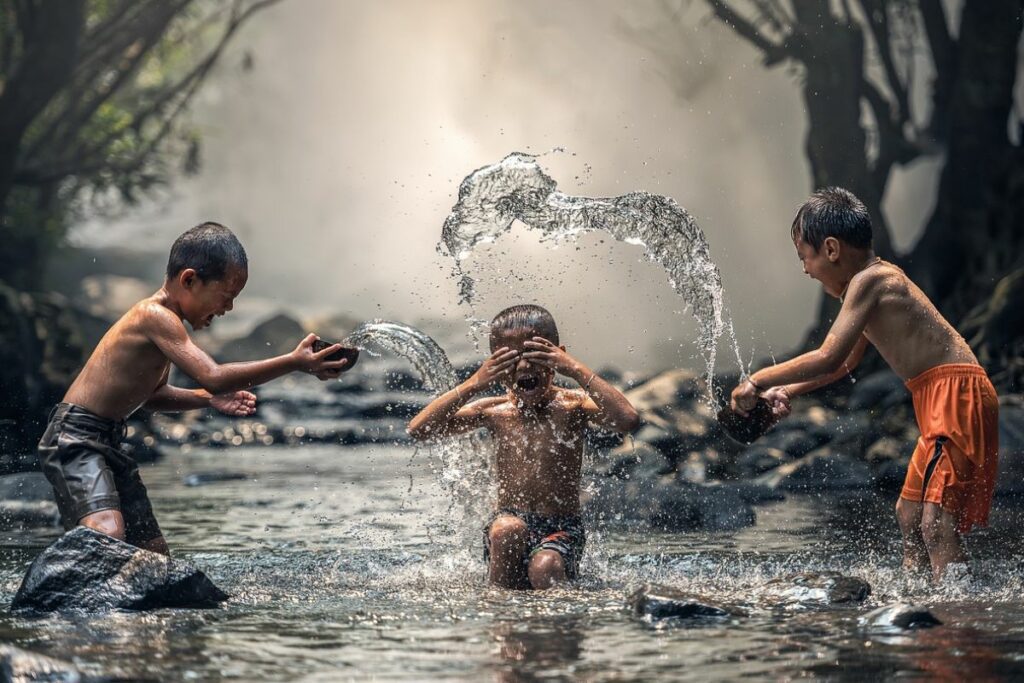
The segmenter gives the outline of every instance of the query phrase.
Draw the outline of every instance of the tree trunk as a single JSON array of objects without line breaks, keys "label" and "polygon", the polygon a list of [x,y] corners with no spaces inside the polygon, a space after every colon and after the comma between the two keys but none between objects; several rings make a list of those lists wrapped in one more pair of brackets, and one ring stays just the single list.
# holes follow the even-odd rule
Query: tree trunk
[{"label": "tree trunk", "polygon": [[954,323],[986,297],[997,280],[1008,272],[1021,253],[1022,243],[1019,213],[1014,220],[999,219],[1008,207],[1021,206],[1009,193],[1016,186],[1011,177],[1020,174],[1020,154],[1010,143],[1008,129],[1017,70],[1017,51],[1022,29],[1022,3],[1018,0],[976,0],[967,2],[962,15],[956,76],[951,95],[947,162],[942,171],[936,207],[924,233],[907,260],[908,273]]}]

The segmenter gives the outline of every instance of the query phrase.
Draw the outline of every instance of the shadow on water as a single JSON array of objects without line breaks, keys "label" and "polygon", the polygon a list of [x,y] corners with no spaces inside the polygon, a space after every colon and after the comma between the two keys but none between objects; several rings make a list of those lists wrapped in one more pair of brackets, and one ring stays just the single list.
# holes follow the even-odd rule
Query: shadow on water
[{"label": "shadow on water", "polygon": [[[796,497],[758,508],[758,525],[737,532],[668,534],[615,528],[593,528],[578,586],[537,594],[487,588],[478,544],[480,520],[466,520],[462,530],[446,522],[451,500],[425,456],[411,458],[407,447],[307,447],[195,451],[174,455],[144,471],[159,518],[176,553],[197,563],[234,596],[223,609],[22,618],[0,611],[0,639],[20,647],[77,663],[85,673],[133,679],[182,680],[342,680],[366,678],[420,680],[702,680],[744,677],[865,679],[874,676],[946,678],[969,671],[982,678],[1010,676],[1024,656],[1024,608],[1021,581],[1020,504],[1008,504],[993,511],[993,529],[971,537],[971,551],[981,560],[974,579],[938,589],[900,575],[892,501],[888,496]],[[625,606],[625,596],[644,582],[660,582],[740,608],[746,615],[704,622],[652,625],[633,616]],[[862,605],[828,607],[795,599],[772,582],[792,572],[834,570],[867,579],[874,591]],[[865,632],[857,621],[869,609],[898,600],[926,604],[946,625],[902,634]],[[0,600],[9,601],[29,560],[56,535],[51,531],[7,536],[0,552]],[[225,459],[246,477],[193,488],[181,484],[187,473],[225,466]]]}]

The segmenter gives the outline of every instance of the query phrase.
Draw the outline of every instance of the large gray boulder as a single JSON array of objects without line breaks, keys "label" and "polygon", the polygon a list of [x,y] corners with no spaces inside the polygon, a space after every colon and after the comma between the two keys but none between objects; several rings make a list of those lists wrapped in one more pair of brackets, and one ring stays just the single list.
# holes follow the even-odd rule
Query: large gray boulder
[{"label": "large gray boulder", "polygon": [[732,487],[726,486],[696,484],[665,475],[652,479],[621,479],[609,477],[597,481],[598,490],[586,503],[588,510],[603,519],[665,531],[725,531],[739,529],[756,523],[756,515],[746,496]]},{"label": "large gray boulder", "polygon": [[143,610],[167,607],[215,607],[229,597],[191,564],[141,549],[85,527],[76,527],[64,535],[41,553],[32,563],[11,605],[12,612],[33,613],[69,610],[94,611],[113,609]]}]

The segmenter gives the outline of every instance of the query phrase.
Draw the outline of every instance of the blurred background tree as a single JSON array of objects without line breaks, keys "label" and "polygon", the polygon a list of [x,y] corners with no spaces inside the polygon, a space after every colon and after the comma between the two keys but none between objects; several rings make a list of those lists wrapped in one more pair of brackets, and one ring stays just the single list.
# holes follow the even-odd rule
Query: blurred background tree
[{"label": "blurred background tree", "polygon": [[[806,151],[814,188],[836,185],[850,189],[865,202],[874,220],[876,253],[901,265],[972,344],[998,384],[1011,389],[1021,386],[1024,326],[1024,158],[1024,126],[1014,100],[1024,4],[1021,0],[968,0],[953,4],[930,0],[705,0],[713,15],[761,53],[766,68],[784,64],[795,68],[807,117]],[[934,207],[914,247],[900,254],[894,249],[883,202],[893,169],[932,154],[944,157]],[[809,333],[805,347],[822,341],[838,307],[836,300],[823,296],[817,323]],[[946,7],[953,7],[959,16],[947,16]]]},{"label": "blurred background tree", "polygon": [[134,201],[142,193],[167,181],[173,173],[197,171],[200,158],[200,138],[184,116],[191,100],[240,27],[255,13],[278,0],[233,0],[226,2],[199,0],[0,0],[0,245],[0,278],[18,290],[40,289],[47,258],[79,211],[86,206],[92,211]]}]

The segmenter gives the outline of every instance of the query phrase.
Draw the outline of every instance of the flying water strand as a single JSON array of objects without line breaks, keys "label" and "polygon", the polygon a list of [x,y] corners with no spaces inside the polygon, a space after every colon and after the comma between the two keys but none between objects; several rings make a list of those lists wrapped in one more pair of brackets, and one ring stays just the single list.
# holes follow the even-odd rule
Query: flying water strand
[{"label": "flying water strand", "polygon": [[[436,470],[443,487],[450,493],[453,506],[457,505],[461,509],[462,519],[452,521],[453,526],[461,526],[463,532],[467,532],[471,523],[473,532],[478,533],[477,525],[486,515],[489,509],[491,481],[489,470],[491,459],[490,442],[477,433],[441,439],[430,446],[430,456],[441,464]],[[408,361],[418,373],[424,386],[431,391],[433,398],[451,390],[458,384],[458,376],[446,353],[436,341],[422,331],[402,323],[380,320],[374,320],[361,324],[343,340],[343,344],[372,352],[377,348],[397,355]]]},{"label": "flying water strand", "polygon": [[492,242],[511,228],[515,220],[543,233],[541,240],[563,241],[574,239],[584,233],[601,230],[620,241],[644,247],[646,257],[664,267],[673,288],[686,302],[698,324],[698,345],[705,362],[709,401],[713,398],[713,377],[719,339],[727,332],[739,366],[743,367],[732,324],[725,306],[720,272],[711,258],[708,244],[703,233],[692,216],[669,197],[642,192],[633,192],[618,197],[594,198],[567,195],[558,191],[556,181],[542,170],[534,154],[512,153],[497,163],[477,169],[461,182],[458,199],[444,223],[439,250],[454,258],[461,302],[473,304],[474,282],[461,265],[477,245]]}]

